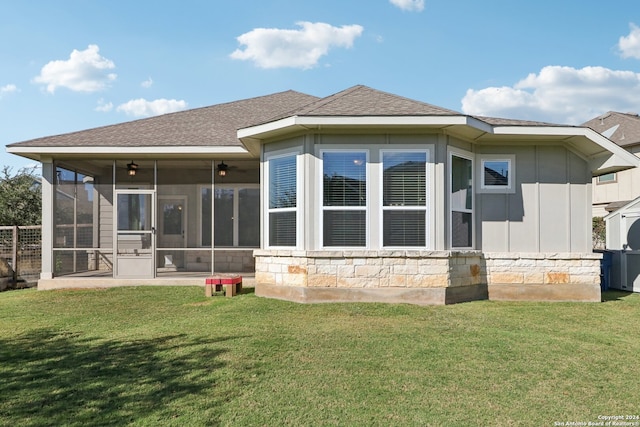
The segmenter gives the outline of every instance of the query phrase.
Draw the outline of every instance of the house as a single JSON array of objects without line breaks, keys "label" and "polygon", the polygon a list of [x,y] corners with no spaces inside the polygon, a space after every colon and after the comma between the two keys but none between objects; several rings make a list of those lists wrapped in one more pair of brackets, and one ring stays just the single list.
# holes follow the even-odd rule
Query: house
[{"label": "house", "polygon": [[[640,196],[640,169],[633,169],[600,175],[593,178],[593,215],[603,217],[621,207]],[[602,115],[594,118],[581,125],[593,129],[640,158],[640,116],[636,113],[623,113],[610,111]]]},{"label": "house", "polygon": [[[526,121],[471,116],[362,86],[356,86],[322,99],[291,91],[120,124],[12,144],[7,151],[43,162],[43,271],[38,286],[42,289],[70,286],[110,286],[131,284],[202,283],[207,273],[227,271],[255,273],[256,295],[302,302],[345,301],[372,301],[441,304],[480,299],[600,301],[599,255],[591,252],[591,177],[638,167],[640,159],[591,129]],[[58,205],[55,178],[58,171],[74,174],[77,188],[91,186],[92,197],[75,204],[91,204],[91,218],[76,219],[76,228],[91,223],[94,238],[90,245],[78,239],[59,241]],[[71,256],[83,263],[64,261]]]}]

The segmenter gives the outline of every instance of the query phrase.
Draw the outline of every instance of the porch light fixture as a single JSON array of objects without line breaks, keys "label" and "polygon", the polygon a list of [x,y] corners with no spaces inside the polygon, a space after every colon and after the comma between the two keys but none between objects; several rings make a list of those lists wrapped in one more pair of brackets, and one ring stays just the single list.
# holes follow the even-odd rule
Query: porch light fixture
[{"label": "porch light fixture", "polygon": [[128,175],[131,176],[135,176],[137,172],[138,168],[138,164],[137,164],[132,161],[132,162],[127,164]]},{"label": "porch light fixture", "polygon": [[220,177],[222,177],[226,176],[228,168],[228,164],[227,166],[223,161],[221,163],[217,165],[217,172]]}]

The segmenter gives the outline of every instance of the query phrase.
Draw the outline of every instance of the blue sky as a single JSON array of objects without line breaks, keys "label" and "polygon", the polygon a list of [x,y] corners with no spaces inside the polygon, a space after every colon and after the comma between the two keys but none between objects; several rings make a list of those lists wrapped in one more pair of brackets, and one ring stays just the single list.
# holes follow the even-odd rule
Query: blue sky
[{"label": "blue sky", "polygon": [[[157,114],[210,105],[292,89],[318,96],[327,96],[357,84],[364,85],[469,114],[578,124],[607,111],[640,112],[640,7],[636,0],[585,1],[441,0],[183,0],[177,1],[117,0],[0,0],[0,145],[137,119]],[[18,168],[29,165],[30,161],[2,152],[0,164]]]}]

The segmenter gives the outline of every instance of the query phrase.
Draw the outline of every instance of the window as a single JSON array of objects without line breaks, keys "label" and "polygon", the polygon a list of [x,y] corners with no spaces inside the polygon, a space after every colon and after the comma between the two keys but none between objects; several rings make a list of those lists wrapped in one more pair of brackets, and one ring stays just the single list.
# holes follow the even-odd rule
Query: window
[{"label": "window", "polygon": [[367,217],[366,213],[367,203],[367,176],[366,172],[367,162],[367,151],[343,151],[321,151],[322,166],[323,226],[323,247],[364,247],[367,243]]},{"label": "window", "polygon": [[477,190],[482,193],[511,193],[515,192],[514,180],[515,174],[515,155],[479,155],[480,166],[478,173],[478,178],[480,182],[480,188]]},{"label": "window", "polygon": [[617,178],[616,173],[610,173],[602,175],[601,175],[597,177],[597,183],[609,183],[616,182]]},{"label": "window", "polygon": [[473,248],[473,161],[470,153],[465,153],[457,152],[450,152],[450,209],[451,213],[450,222],[450,240],[452,248]]},{"label": "window", "polygon": [[274,247],[297,247],[297,189],[297,154],[292,154],[269,157],[267,162],[268,184],[268,245]]},{"label": "window", "polygon": [[[213,192],[214,214],[213,222],[214,230],[214,247],[260,247],[260,234],[259,205],[260,195],[259,186],[243,185],[216,185]],[[211,188],[207,186],[201,188],[202,238],[202,246],[211,246],[211,227],[212,223],[211,202]]]},{"label": "window", "polygon": [[425,247],[427,240],[427,164],[429,160],[428,151],[391,151],[381,150],[382,156],[383,230],[383,246],[390,247]]}]

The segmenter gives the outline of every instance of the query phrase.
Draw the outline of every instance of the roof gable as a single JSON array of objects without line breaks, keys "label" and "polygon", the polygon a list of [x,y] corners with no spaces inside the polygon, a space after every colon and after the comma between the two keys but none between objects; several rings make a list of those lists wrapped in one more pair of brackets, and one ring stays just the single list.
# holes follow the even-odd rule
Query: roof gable
[{"label": "roof gable", "polygon": [[307,105],[282,115],[280,118],[295,116],[347,116],[352,117],[377,116],[458,116],[462,113],[429,104],[374,89],[362,85],[358,85],[318,100]]}]

